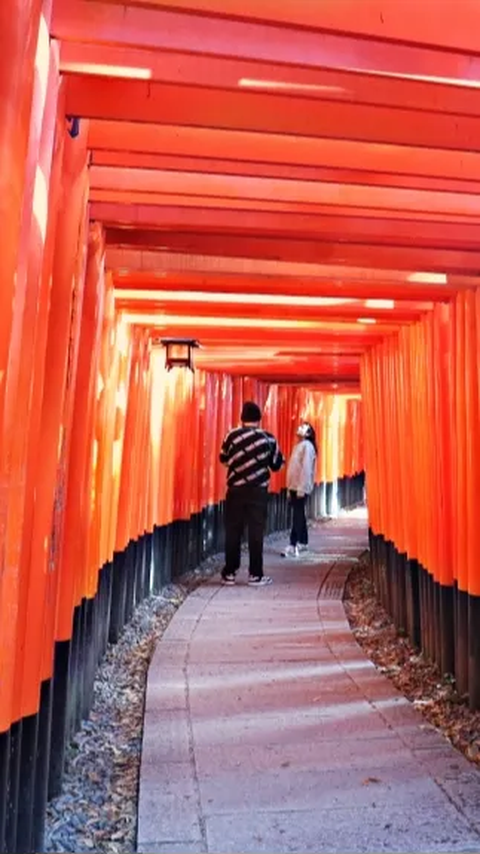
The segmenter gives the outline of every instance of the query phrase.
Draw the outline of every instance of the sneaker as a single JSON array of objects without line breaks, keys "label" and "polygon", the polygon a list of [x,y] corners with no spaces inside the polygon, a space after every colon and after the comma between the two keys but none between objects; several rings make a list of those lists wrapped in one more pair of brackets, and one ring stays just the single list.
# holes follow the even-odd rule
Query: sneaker
[{"label": "sneaker", "polygon": [[299,552],[298,551],[298,547],[296,546],[288,545],[281,554],[282,557],[297,557]]},{"label": "sneaker", "polygon": [[305,553],[309,551],[309,549],[308,544],[303,544],[299,543],[296,548],[297,548],[297,554]]},{"label": "sneaker", "polygon": [[268,576],[263,576],[261,577],[249,575],[248,584],[252,586],[264,586],[269,585],[273,583],[273,579]]},{"label": "sneaker", "polygon": [[235,575],[233,574],[223,574],[222,572],[221,576],[222,584],[226,585],[227,586],[231,586],[235,585]]}]

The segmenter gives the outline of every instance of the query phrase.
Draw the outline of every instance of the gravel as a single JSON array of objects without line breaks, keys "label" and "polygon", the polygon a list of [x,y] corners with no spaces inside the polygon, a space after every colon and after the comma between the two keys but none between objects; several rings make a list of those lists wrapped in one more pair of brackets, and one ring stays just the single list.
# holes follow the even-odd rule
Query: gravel
[{"label": "gravel", "polygon": [[422,714],[436,728],[476,767],[480,767],[480,711],[469,710],[467,697],[458,694],[453,676],[441,673],[438,667],[414,647],[403,631],[398,633],[391,618],[377,600],[371,577],[368,555],[350,573],[346,587],[344,601],[347,617],[354,635],[365,653]]}]

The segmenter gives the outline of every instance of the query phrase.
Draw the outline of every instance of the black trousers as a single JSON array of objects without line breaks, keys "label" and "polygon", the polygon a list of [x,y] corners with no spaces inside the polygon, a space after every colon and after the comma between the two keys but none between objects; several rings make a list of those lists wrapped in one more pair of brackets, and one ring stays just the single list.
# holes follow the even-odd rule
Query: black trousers
[{"label": "black trousers", "polygon": [[249,562],[249,570],[251,575],[263,577],[263,541],[267,515],[268,489],[252,486],[240,486],[227,489],[225,508],[225,565],[224,574],[234,574],[240,568],[241,554],[241,543],[243,532],[246,525],[248,530]]},{"label": "black trousers", "polygon": [[306,502],[306,496],[298,497],[296,491],[290,490],[290,498],[293,514],[292,526],[290,536],[290,544],[295,547],[298,543],[308,545],[308,533],[305,508]]}]

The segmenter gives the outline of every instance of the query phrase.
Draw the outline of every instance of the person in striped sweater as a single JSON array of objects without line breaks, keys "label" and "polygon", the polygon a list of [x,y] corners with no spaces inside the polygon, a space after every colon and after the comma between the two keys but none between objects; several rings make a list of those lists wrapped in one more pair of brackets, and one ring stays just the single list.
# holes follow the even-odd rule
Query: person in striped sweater
[{"label": "person in striped sweater", "polygon": [[236,571],[240,568],[242,534],[246,524],[248,530],[249,562],[249,585],[262,586],[272,583],[272,579],[263,573],[263,540],[267,515],[268,489],[271,471],[279,471],[285,461],[274,435],[260,428],[262,413],[257,404],[247,400],[242,407],[241,426],[231,430],[224,439],[219,456],[221,463],[227,466],[227,489],[225,505],[225,566],[222,572],[222,582],[227,585],[235,585]]}]

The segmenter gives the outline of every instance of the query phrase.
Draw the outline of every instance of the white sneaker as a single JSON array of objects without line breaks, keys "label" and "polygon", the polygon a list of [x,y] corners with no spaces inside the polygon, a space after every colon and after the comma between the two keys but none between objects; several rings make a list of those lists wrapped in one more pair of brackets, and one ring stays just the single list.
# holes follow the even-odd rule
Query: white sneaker
[{"label": "white sneaker", "polygon": [[282,557],[298,557],[299,552],[298,551],[298,547],[296,546],[288,545],[281,554]]},{"label": "white sneaker", "polygon": [[256,586],[256,587],[269,585],[273,583],[273,579],[270,577],[265,575],[260,577],[256,576],[249,575],[248,582],[248,586]]},{"label": "white sneaker", "polygon": [[297,548],[297,553],[299,554],[304,553],[309,551],[309,549],[308,544],[303,544],[299,543],[296,548]]}]

